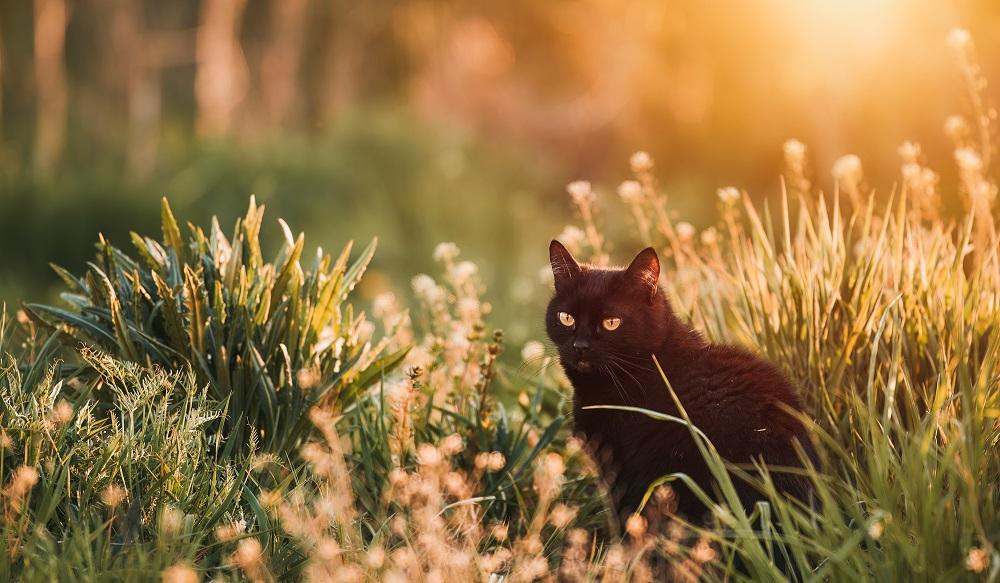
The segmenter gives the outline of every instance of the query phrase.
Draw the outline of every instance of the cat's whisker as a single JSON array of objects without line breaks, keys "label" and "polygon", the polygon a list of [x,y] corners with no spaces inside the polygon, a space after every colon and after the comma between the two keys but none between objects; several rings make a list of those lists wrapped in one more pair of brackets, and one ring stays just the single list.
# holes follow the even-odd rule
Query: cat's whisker
[{"label": "cat's whisker", "polygon": [[628,394],[624,387],[620,382],[610,367],[604,365],[603,369],[607,374],[612,381],[623,400],[627,405],[632,405],[631,399],[629,399]]},{"label": "cat's whisker", "polygon": [[620,363],[613,360],[609,360],[609,363],[614,365],[631,378],[640,389],[645,397],[645,385],[642,383],[629,371]]}]

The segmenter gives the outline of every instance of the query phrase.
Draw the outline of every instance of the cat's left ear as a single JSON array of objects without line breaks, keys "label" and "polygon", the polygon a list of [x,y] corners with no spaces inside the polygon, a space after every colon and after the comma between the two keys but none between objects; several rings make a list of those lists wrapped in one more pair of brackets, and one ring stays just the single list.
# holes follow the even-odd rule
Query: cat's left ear
[{"label": "cat's left ear", "polygon": [[655,296],[658,286],[658,282],[660,270],[660,263],[656,252],[653,247],[648,247],[640,252],[632,261],[626,270],[627,274],[647,291],[650,300]]}]

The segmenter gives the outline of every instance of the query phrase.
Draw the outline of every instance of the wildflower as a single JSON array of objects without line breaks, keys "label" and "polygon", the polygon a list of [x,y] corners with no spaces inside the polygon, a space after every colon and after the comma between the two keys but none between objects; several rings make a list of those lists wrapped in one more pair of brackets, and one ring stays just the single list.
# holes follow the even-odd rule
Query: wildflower
[{"label": "wildflower", "polygon": [[241,520],[218,526],[215,530],[215,536],[218,541],[223,542],[229,541],[239,536],[245,532],[246,526],[246,521],[242,519]]},{"label": "wildflower", "polygon": [[0,429],[0,449],[7,449],[13,447],[13,440],[6,431]]},{"label": "wildflower", "polygon": [[525,408],[529,407],[531,400],[527,392],[522,390],[518,395],[518,402],[521,406]]},{"label": "wildflower", "polygon": [[30,322],[30,318],[24,310],[18,310],[16,316],[17,322],[22,325],[26,325]]},{"label": "wildflower", "polygon": [[906,162],[916,162],[916,161],[920,155],[921,151],[919,144],[911,141],[906,141],[899,147],[897,151],[901,158]]},{"label": "wildflower", "polygon": [[58,426],[66,424],[73,418],[74,410],[72,405],[64,399],[60,399],[53,409],[50,415],[50,419]]},{"label": "wildflower", "polygon": [[545,455],[541,460],[535,470],[534,479],[534,485],[542,498],[547,498],[551,499],[557,492],[561,486],[565,466],[562,457],[556,453],[552,452]]},{"label": "wildflower", "polygon": [[575,225],[567,225],[558,236],[557,239],[565,245],[572,251],[578,251],[586,240],[586,235],[584,231]]},{"label": "wildflower", "polygon": [[28,492],[37,484],[39,477],[38,471],[34,467],[22,465],[17,468],[9,484],[3,491],[3,496],[15,511],[19,511]]},{"label": "wildflower", "polygon": [[366,565],[370,568],[376,570],[381,569],[385,562],[386,556],[385,550],[382,547],[372,546],[366,554]]},{"label": "wildflower", "polygon": [[666,483],[657,487],[654,491],[653,498],[656,505],[662,514],[670,514],[676,511],[678,503],[677,495],[671,486]]},{"label": "wildflower", "polygon": [[964,117],[957,115],[950,115],[945,121],[944,130],[947,136],[957,143],[962,142],[969,131],[969,127]]},{"label": "wildflower", "polygon": [[304,368],[298,370],[296,376],[296,381],[299,388],[305,390],[311,389],[317,386],[321,379],[320,371],[314,367]]},{"label": "wildflower", "polygon": [[101,499],[104,504],[113,510],[119,506],[126,498],[126,491],[120,486],[116,484],[109,484],[104,490],[101,495]]},{"label": "wildflower", "polygon": [[458,284],[464,283],[471,279],[478,271],[478,267],[470,261],[462,261],[454,266],[449,272],[449,274],[453,280]]},{"label": "wildflower", "polygon": [[628,204],[632,204],[640,202],[642,198],[642,188],[639,182],[634,180],[628,180],[621,183],[618,187],[617,192],[621,199]]},{"label": "wildflower", "polygon": [[436,246],[433,255],[434,260],[440,262],[449,262],[455,259],[459,255],[460,251],[456,244],[452,242],[442,242]]},{"label": "wildflower", "polygon": [[376,296],[372,303],[372,314],[377,318],[384,318],[387,316],[395,314],[399,311],[398,302],[395,295],[391,292],[385,292]]},{"label": "wildflower", "polygon": [[189,565],[185,563],[177,563],[162,571],[161,578],[163,583],[198,583],[199,579],[197,572]]},{"label": "wildflower", "polygon": [[983,166],[982,159],[976,151],[968,147],[955,149],[954,157],[960,169],[967,172],[977,172],[981,171]]},{"label": "wildflower", "polygon": [[175,507],[168,505],[163,511],[160,518],[160,528],[162,533],[169,537],[176,535],[181,529],[183,523],[184,517],[183,513]]},{"label": "wildflower", "polygon": [[709,541],[705,538],[698,539],[699,540],[691,551],[691,558],[695,560],[698,563],[706,563],[715,560],[717,553],[712,547]]},{"label": "wildflower", "polygon": [[549,521],[556,529],[562,529],[569,525],[575,518],[577,514],[577,509],[570,507],[563,503],[559,503],[552,508],[549,515]]},{"label": "wildflower", "polygon": [[574,203],[579,206],[584,206],[593,201],[596,196],[593,191],[589,181],[578,180],[568,184],[566,189]]},{"label": "wildflower", "polygon": [[783,152],[787,162],[791,165],[801,165],[804,161],[807,149],[804,143],[796,139],[788,139],[783,145]]},{"label": "wildflower", "polygon": [[[407,531],[407,523],[405,519],[401,516],[397,514],[390,522],[390,530],[398,536],[404,536]],[[400,561],[394,561],[398,563]]]},{"label": "wildflower", "polygon": [[457,497],[464,497],[466,493],[466,482],[464,477],[460,472],[452,471],[446,474],[443,481],[444,486],[446,491],[450,494]]},{"label": "wildflower", "polygon": [[632,513],[626,521],[625,531],[634,539],[640,539],[645,535],[647,528],[647,523],[646,519],[637,513]]},{"label": "wildflower", "polygon": [[[526,440],[530,447],[534,447],[538,444],[539,440],[538,433],[533,429],[529,429],[526,435]],[[526,393],[524,397],[527,397]]]},{"label": "wildflower", "polygon": [[859,157],[852,154],[848,154],[838,159],[833,166],[833,177],[844,184],[855,185],[860,181],[862,174],[862,165]]},{"label": "wildflower", "polygon": [[237,547],[233,555],[233,563],[237,566],[253,581],[262,580],[263,562],[262,544],[255,538],[246,538],[241,540],[237,543]]},{"label": "wildflower", "polygon": [[948,46],[957,51],[963,51],[970,46],[972,39],[971,35],[967,30],[960,28],[955,28],[948,33],[946,39]]},{"label": "wildflower", "polygon": [[419,274],[411,280],[411,285],[416,295],[425,302],[432,304],[437,304],[444,300],[445,296],[445,292],[429,275],[423,274]]},{"label": "wildflower", "polygon": [[550,265],[546,264],[538,270],[538,279],[541,284],[551,289],[554,285],[554,277]]},{"label": "wildflower", "polygon": [[530,362],[537,359],[541,359],[545,354],[545,350],[544,346],[541,342],[532,340],[525,343],[521,351],[522,360],[526,362]]},{"label": "wildflower", "polygon": [[259,499],[262,505],[266,508],[272,508],[277,506],[281,501],[281,494],[273,490],[262,490]]},{"label": "wildflower", "polygon": [[472,324],[479,320],[481,315],[481,305],[479,299],[472,297],[463,297],[458,303],[456,307],[459,318],[468,324]]},{"label": "wildflower", "polygon": [[681,222],[676,225],[677,236],[681,241],[687,243],[694,239],[695,229],[689,222]]},{"label": "wildflower", "polygon": [[880,538],[884,531],[884,524],[880,521],[875,521],[870,525],[868,529],[868,533],[871,538],[876,540]]},{"label": "wildflower", "polygon": [[637,151],[630,158],[630,167],[634,173],[641,173],[650,171],[654,164],[652,157],[646,151]]},{"label": "wildflower", "polygon": [[733,205],[741,199],[741,193],[737,188],[731,186],[718,189],[717,195],[724,205]]},{"label": "wildflower", "polygon": [[417,460],[420,465],[428,468],[435,467],[441,463],[442,459],[441,453],[435,446],[428,444],[421,444],[417,451]]},{"label": "wildflower", "polygon": [[440,449],[446,455],[453,455],[461,451],[464,447],[461,436],[457,434],[452,434],[443,439]]},{"label": "wildflower", "polygon": [[509,526],[505,523],[497,523],[492,527],[491,532],[491,536],[498,541],[507,541],[509,534]]},{"label": "wildflower", "polygon": [[709,227],[708,229],[704,230],[701,234],[700,238],[703,245],[708,246],[713,246],[717,244],[718,240],[718,233],[715,227]]},{"label": "wildflower", "polygon": [[505,456],[499,451],[489,452],[486,466],[489,471],[494,472],[502,470],[506,464]]},{"label": "wildflower", "polygon": [[982,573],[988,568],[990,561],[990,556],[987,550],[982,548],[974,547],[969,549],[966,559],[966,565],[967,569],[976,573]]}]

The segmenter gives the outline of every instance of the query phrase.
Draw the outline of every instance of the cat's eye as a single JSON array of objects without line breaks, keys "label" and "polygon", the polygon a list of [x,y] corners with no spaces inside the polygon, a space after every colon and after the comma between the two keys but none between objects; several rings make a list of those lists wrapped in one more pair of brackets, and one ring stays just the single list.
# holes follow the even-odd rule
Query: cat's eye
[{"label": "cat's eye", "polygon": [[563,325],[568,327],[574,325],[575,321],[572,315],[565,312],[559,312],[559,317],[560,321]]},{"label": "cat's eye", "polygon": [[621,324],[621,318],[608,318],[603,320],[602,324],[605,329],[609,331],[616,330]]}]

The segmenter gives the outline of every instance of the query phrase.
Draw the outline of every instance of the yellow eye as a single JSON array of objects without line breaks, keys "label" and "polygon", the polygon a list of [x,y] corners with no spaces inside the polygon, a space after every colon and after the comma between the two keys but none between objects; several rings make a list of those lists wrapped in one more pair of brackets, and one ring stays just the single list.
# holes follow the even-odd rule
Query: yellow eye
[{"label": "yellow eye", "polygon": [[613,331],[619,327],[621,323],[621,318],[608,318],[603,320],[602,324],[605,329],[609,331]]},{"label": "yellow eye", "polygon": [[574,325],[575,321],[572,315],[565,312],[559,312],[559,317],[560,321],[563,325],[568,327]]}]

